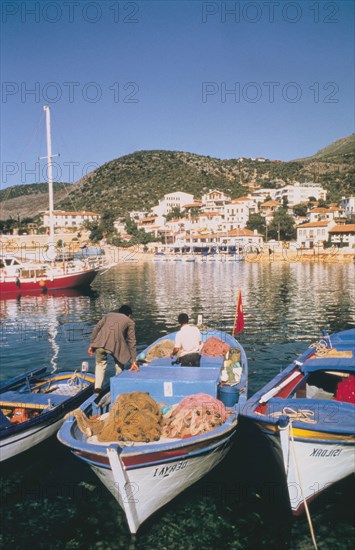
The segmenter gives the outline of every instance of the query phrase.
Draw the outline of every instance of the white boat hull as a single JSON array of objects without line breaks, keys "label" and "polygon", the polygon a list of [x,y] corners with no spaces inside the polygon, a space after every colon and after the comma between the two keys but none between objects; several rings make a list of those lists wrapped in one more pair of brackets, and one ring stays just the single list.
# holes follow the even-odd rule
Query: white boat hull
[{"label": "white boat hull", "polygon": [[90,464],[91,468],[116,499],[126,515],[131,533],[136,533],[140,525],[151,515],[204,476],[222,460],[230,449],[231,439],[207,453],[192,457],[188,457],[158,464],[130,469],[125,469],[115,449],[108,450],[111,468],[105,468]]},{"label": "white boat hull", "polygon": [[354,473],[355,465],[355,459],[354,444],[345,444],[335,441],[324,442],[315,440],[311,441],[297,440],[290,437],[288,430],[280,431],[280,441],[287,480],[287,484],[291,508],[294,515],[302,513],[304,509],[304,501],[311,501],[321,492],[336,482]]},{"label": "white boat hull", "polygon": [[47,426],[39,425],[9,437],[1,441],[0,450],[0,462],[4,461],[33,447],[56,433],[64,422],[64,416],[55,422]]}]

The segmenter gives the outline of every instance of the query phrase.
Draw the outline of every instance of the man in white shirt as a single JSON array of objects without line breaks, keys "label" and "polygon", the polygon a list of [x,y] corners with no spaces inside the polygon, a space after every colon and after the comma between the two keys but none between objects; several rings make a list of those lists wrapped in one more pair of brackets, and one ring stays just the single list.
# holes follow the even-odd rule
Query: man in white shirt
[{"label": "man in white shirt", "polygon": [[175,340],[175,346],[171,355],[171,359],[179,352],[181,366],[200,366],[200,351],[202,343],[202,338],[199,329],[195,326],[188,324],[189,320],[187,313],[181,313],[178,318],[178,321],[181,327],[179,331],[177,332]]}]

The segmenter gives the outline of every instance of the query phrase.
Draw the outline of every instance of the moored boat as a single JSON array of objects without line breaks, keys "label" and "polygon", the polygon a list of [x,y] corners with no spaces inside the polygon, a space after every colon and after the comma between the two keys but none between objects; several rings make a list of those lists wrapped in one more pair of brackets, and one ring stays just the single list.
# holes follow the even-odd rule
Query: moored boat
[{"label": "moored boat", "polygon": [[292,513],[299,516],[307,507],[307,502],[312,500],[325,489],[336,482],[354,473],[355,415],[355,328],[331,335],[312,345],[290,365],[247,401],[246,405],[241,411],[241,415],[254,422],[270,440],[284,467]]},{"label": "moored boat", "polygon": [[24,262],[12,255],[6,253],[0,257],[0,295],[15,294],[20,294],[25,292],[34,293],[39,293],[51,290],[85,287],[89,286],[96,276],[102,270],[107,269],[100,258],[92,262],[88,261],[69,260],[55,261],[46,263]]},{"label": "moored boat", "polygon": [[53,159],[51,141],[50,107],[46,104],[44,108],[46,115],[47,158],[48,166],[49,225],[49,231],[47,249],[45,253],[45,261],[38,263],[18,259],[5,248],[1,250],[0,265],[0,293],[4,295],[9,294],[20,294],[24,292],[40,293],[47,290],[74,288],[89,286],[99,272],[109,269],[112,265],[105,265],[104,256],[98,255],[94,258],[85,257],[85,260],[69,258],[64,254],[58,254],[55,244],[53,202]]},{"label": "moored boat", "polygon": [[[99,413],[101,420],[110,417],[110,412],[119,400],[136,392],[148,392],[162,412],[161,422],[162,428],[160,437],[144,437],[142,441],[127,440],[116,434],[115,440],[105,442],[98,440],[97,436],[84,433],[75,415],[66,420],[58,434],[59,440],[79,458],[87,462],[103,483],[114,496],[125,513],[131,533],[136,533],[140,525],[152,514],[205,475],[225,457],[231,446],[238,421],[239,408],[245,403],[247,395],[247,359],[244,351],[235,338],[223,332],[215,330],[203,330],[202,338],[207,350],[209,343],[219,341],[224,345],[218,355],[208,355],[202,350],[200,367],[185,367],[172,363],[169,352],[165,350],[165,356],[150,357],[150,352],[168,341],[172,347],[176,332],[172,333],[158,340],[146,349],[143,355],[147,362],[136,372],[124,370],[123,374],[110,378],[110,392],[97,403],[94,396],[81,405],[80,410],[89,420]],[[227,361],[223,354],[228,349],[231,358]]]},{"label": "moored boat", "polygon": [[77,407],[92,394],[94,385],[94,375],[86,372],[65,372],[49,373],[45,367],[36,369],[2,383],[0,387],[0,461],[4,461],[31,448],[56,433],[63,422],[66,414]]}]

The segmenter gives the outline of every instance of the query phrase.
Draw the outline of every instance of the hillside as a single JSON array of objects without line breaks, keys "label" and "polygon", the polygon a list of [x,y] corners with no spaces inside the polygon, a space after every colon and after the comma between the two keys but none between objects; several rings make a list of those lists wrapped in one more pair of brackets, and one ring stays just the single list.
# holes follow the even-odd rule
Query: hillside
[{"label": "hillside", "polygon": [[[240,161],[233,159],[226,160],[182,152],[157,150],[136,152],[111,161],[101,166],[81,180],[61,191],[55,191],[55,208],[71,210],[93,210],[101,212],[110,211],[116,216],[124,216],[129,210],[148,209],[157,203],[164,194],[179,190],[191,193],[196,197],[201,197],[208,189],[218,188],[234,198],[244,195],[255,187],[268,187],[275,188],[298,181],[303,182],[312,181],[321,183],[328,191],[328,196],[333,200],[339,200],[341,195],[350,195],[355,174],[354,164],[355,156],[353,149],[354,135],[335,142],[317,153],[312,157],[285,162],[267,160],[263,162],[247,159]],[[37,211],[46,209],[46,188],[35,198],[32,193],[24,195],[31,186],[16,186],[5,190],[8,196],[2,196],[2,219],[7,215],[17,216],[21,202],[21,217],[28,207],[27,215],[33,215],[37,205]],[[23,193],[20,197],[8,200],[12,193]]]},{"label": "hillside", "polygon": [[330,145],[323,148],[318,151],[315,155],[301,159],[297,159],[300,161],[307,161],[327,159],[329,160],[333,158],[334,160],[339,161],[341,158],[346,159],[349,155],[353,156],[355,152],[355,134],[351,134],[353,135],[343,138],[339,139],[334,142]]},{"label": "hillside", "polygon": [[156,204],[164,194],[179,190],[191,193],[200,198],[209,189],[218,188],[234,198],[244,195],[255,186],[276,188],[289,183],[313,181],[322,183],[329,191],[335,201],[344,194],[350,194],[351,183],[354,179],[354,166],[353,157],[341,155],[338,160],[333,156],[331,160],[315,159],[311,161],[277,162],[269,161],[261,162],[244,159],[241,163],[236,159],[224,160],[187,153],[171,151],[141,151],[117,159],[103,165],[75,185],[67,199],[60,202],[58,206],[68,209],[73,201],[78,209],[91,209],[110,210],[117,215],[123,215],[130,210],[148,208]]},{"label": "hillside", "polygon": [[[25,217],[34,217],[40,212],[48,209],[48,183],[38,183],[40,184],[19,185],[10,187],[6,189],[0,190],[0,201],[1,205],[0,214],[0,219],[7,219],[11,217],[16,219],[20,216],[21,220]],[[62,199],[68,194],[68,186],[71,184],[59,183],[54,183],[53,188],[54,200],[55,204]]]}]

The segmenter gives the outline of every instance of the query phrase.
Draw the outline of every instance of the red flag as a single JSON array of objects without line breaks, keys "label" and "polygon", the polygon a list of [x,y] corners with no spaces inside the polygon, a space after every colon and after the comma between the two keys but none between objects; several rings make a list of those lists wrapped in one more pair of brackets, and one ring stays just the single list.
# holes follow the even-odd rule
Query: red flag
[{"label": "red flag", "polygon": [[242,301],[242,296],[241,291],[239,288],[238,292],[236,309],[233,328],[232,332],[232,336],[234,336],[234,334],[238,334],[240,332],[244,329],[244,315]]}]

